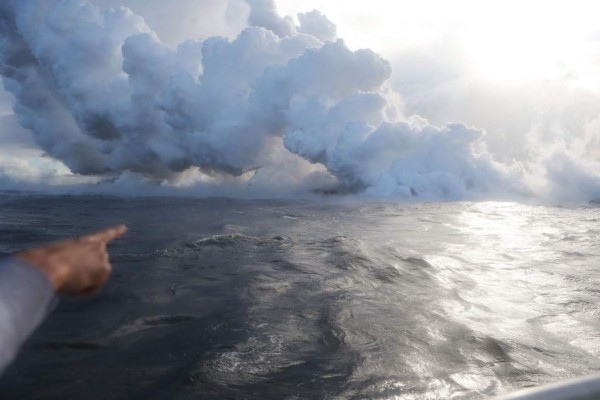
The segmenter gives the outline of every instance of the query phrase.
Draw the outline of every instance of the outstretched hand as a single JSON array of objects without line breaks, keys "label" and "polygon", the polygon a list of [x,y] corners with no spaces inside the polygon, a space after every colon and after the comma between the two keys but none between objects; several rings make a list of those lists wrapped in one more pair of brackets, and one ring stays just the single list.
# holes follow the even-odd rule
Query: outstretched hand
[{"label": "outstretched hand", "polygon": [[106,247],[109,242],[124,234],[128,230],[124,224],[116,227],[106,229],[89,235],[74,239],[55,243],[38,248],[18,253],[14,256],[41,270],[48,278],[57,292],[72,295],[86,295],[95,293],[102,287],[110,275],[112,268],[109,261],[109,257]]}]

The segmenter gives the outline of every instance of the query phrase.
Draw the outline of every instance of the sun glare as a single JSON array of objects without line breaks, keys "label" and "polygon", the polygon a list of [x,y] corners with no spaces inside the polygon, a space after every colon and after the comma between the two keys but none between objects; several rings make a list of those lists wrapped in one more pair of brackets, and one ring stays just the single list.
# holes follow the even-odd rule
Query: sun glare
[{"label": "sun glare", "polygon": [[592,1],[477,1],[471,0],[453,1],[390,2],[386,0],[372,0],[366,5],[361,1],[308,0],[301,2],[290,0],[277,0],[281,13],[292,15],[315,8],[325,13],[338,27],[339,35],[353,48],[371,48],[387,57],[411,48],[426,48],[437,43],[454,42],[455,47],[460,49],[470,73],[487,80],[506,81],[555,78],[567,76],[576,77],[581,81],[592,82],[583,60],[598,45],[600,34],[595,19],[600,10],[600,3]]},{"label": "sun glare", "polygon": [[464,44],[469,62],[474,72],[487,79],[504,80],[522,80],[554,78],[569,74],[578,68],[578,59],[583,52],[595,25],[587,22],[580,9],[573,9],[552,2],[541,4],[523,2],[517,6],[512,5],[492,8],[485,10],[472,10],[473,14],[469,20],[464,38]]}]

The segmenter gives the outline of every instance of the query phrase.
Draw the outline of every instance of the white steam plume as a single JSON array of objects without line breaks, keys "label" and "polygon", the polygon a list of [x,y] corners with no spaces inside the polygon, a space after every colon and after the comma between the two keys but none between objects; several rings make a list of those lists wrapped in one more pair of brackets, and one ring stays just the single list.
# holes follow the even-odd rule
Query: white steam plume
[{"label": "white steam plume", "polygon": [[[370,50],[351,51],[337,36],[335,25],[317,10],[298,15],[298,27],[292,18],[280,17],[272,0],[246,0],[250,7],[248,26],[233,41],[219,37],[181,43],[175,50],[164,44],[143,20],[124,7],[102,11],[85,0],[7,0],[0,7],[0,68],[5,86],[16,98],[15,110],[23,126],[33,131],[38,145],[51,156],[62,161],[77,174],[118,174],[134,172],[158,180],[173,180],[192,168],[226,181],[255,172],[255,180],[264,180],[264,171],[304,169],[307,180],[316,176],[294,156],[324,167],[344,188],[367,193],[432,199],[447,198],[499,197],[514,192],[526,193],[522,168],[496,163],[481,144],[482,131],[458,123],[436,128],[420,117],[403,118],[396,95],[383,88],[391,73],[391,64]],[[581,179],[598,185],[593,176]]]}]

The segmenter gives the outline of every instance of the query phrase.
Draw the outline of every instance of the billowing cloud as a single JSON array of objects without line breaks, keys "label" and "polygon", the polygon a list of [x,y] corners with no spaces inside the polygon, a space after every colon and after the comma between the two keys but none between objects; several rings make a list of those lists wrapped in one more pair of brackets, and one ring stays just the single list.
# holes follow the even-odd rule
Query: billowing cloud
[{"label": "billowing cloud", "polygon": [[[221,24],[233,27],[221,36],[207,37],[201,29],[188,40],[175,45],[173,31],[155,32],[149,22],[154,14],[137,1],[130,4],[148,15],[144,19],[127,8],[102,8],[83,0],[12,0],[0,8],[2,37],[0,57],[4,85],[16,98],[15,111],[23,127],[33,132],[36,144],[51,157],[61,161],[74,173],[113,177],[139,175],[150,181],[233,187],[231,182],[249,186],[330,190],[332,185],[354,192],[419,199],[500,198],[552,191],[548,188],[570,180],[541,166],[553,159],[552,153],[537,156],[536,169],[520,160],[497,162],[486,146],[485,131],[459,123],[433,125],[421,117],[404,115],[404,107],[415,108],[414,98],[403,101],[388,87],[392,69],[390,63],[369,49],[353,50],[337,37],[336,26],[317,10],[300,14],[297,20],[279,15],[272,0],[201,2],[211,14],[222,19],[210,30],[218,33]],[[586,197],[600,196],[600,187],[591,162],[577,168],[588,168],[577,182],[590,187],[581,192]],[[248,26],[236,34],[240,23],[232,14],[245,16]]]},{"label": "billowing cloud", "polygon": [[314,10],[304,13],[299,13],[298,17],[300,24],[297,31],[299,32],[311,35],[323,41],[335,41],[337,38],[337,26],[318,10]]}]

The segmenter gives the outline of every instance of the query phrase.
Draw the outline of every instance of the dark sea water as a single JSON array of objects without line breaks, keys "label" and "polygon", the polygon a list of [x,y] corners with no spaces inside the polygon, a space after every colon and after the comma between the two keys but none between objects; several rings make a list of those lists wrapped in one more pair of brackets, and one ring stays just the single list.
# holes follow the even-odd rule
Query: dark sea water
[{"label": "dark sea water", "polygon": [[109,246],[115,271],[103,292],[89,299],[65,299],[28,342],[19,357],[0,380],[0,399],[479,399],[546,382],[600,371],[600,209],[529,206],[512,203],[363,203],[334,200],[320,202],[242,201],[224,199],[118,198],[90,196],[49,196],[0,193],[0,254],[122,223],[130,225],[129,233]]}]

